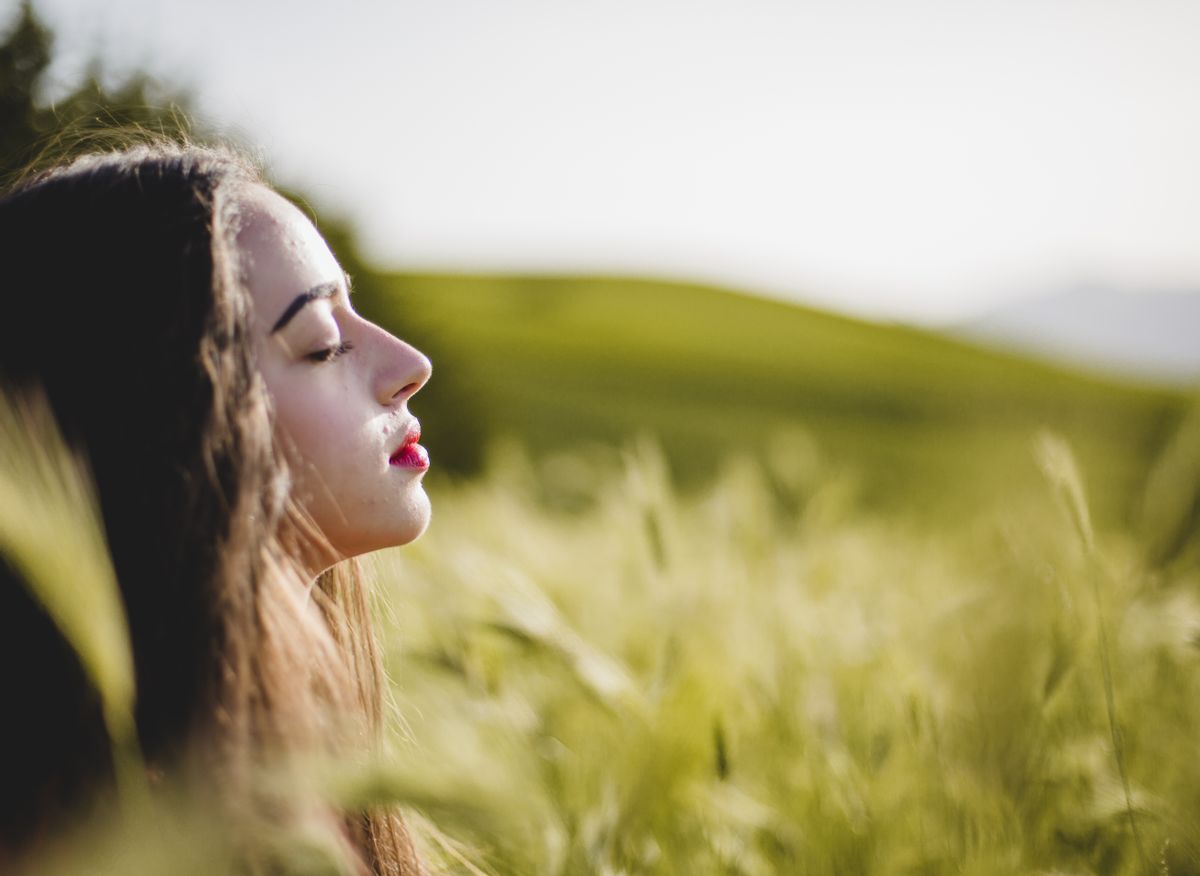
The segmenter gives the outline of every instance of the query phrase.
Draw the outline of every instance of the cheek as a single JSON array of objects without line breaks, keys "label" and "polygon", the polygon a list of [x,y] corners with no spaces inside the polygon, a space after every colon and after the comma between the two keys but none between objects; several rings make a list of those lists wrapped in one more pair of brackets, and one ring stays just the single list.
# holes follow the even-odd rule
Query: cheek
[{"label": "cheek", "polygon": [[[307,468],[315,468],[319,474],[331,477],[337,474],[336,468],[360,455],[363,438],[359,433],[362,425],[354,423],[347,408],[348,393],[331,383],[327,386],[277,380],[271,390],[275,408],[276,428],[288,452],[298,458],[288,460],[296,467],[298,473]],[[359,453],[353,453],[357,446]]]}]

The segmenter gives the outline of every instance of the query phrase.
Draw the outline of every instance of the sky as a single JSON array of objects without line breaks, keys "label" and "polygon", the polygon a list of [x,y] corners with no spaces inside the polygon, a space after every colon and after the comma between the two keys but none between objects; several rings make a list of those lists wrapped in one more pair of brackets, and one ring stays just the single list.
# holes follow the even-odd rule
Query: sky
[{"label": "sky", "polygon": [[[1137,289],[1200,288],[1200,5],[1189,0],[475,0],[256,0],[37,0],[37,9],[58,35],[54,80],[68,84],[93,57],[115,76],[139,68],[191,90],[203,120],[255,144],[276,178],[309,192],[317,208],[353,221],[371,258],[393,268],[638,274],[713,282],[875,318],[941,325],[967,319],[1011,300],[1086,282]],[[16,13],[16,0],[0,0],[6,22]]]}]

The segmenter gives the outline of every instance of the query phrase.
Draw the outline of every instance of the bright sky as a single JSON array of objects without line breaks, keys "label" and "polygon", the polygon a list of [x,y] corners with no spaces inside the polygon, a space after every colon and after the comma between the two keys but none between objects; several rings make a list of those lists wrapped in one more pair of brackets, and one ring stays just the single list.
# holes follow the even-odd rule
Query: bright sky
[{"label": "bright sky", "polygon": [[[938,323],[966,317],[1005,299],[1087,279],[1139,287],[1200,286],[1200,4],[1189,0],[476,0],[257,0],[39,0],[38,9],[59,35],[58,77],[70,78],[89,56],[101,56],[111,70],[139,66],[193,89],[204,115],[260,144],[277,177],[311,191],[317,204],[353,218],[371,255],[388,266],[475,269],[611,271],[709,280],[863,314]],[[0,0],[6,22],[15,12],[16,0]]]}]

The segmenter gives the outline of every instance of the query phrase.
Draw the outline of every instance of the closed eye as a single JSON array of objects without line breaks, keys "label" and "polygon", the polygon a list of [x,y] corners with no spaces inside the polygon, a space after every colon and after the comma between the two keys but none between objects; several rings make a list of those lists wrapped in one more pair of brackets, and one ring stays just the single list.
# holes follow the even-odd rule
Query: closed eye
[{"label": "closed eye", "polygon": [[353,349],[353,343],[345,341],[332,346],[307,354],[304,358],[308,361],[316,363],[328,362],[337,358]]}]

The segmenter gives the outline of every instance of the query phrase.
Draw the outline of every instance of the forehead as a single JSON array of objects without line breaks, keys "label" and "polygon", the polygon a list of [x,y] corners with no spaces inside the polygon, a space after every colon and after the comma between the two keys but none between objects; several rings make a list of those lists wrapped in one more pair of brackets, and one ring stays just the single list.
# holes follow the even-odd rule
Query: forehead
[{"label": "forehead", "polygon": [[259,185],[250,185],[238,192],[235,198],[238,219],[236,241],[240,271],[254,302],[257,320],[272,323],[296,296],[321,283],[338,282],[342,279],[341,269],[324,240],[310,221],[298,208],[270,189]]}]

